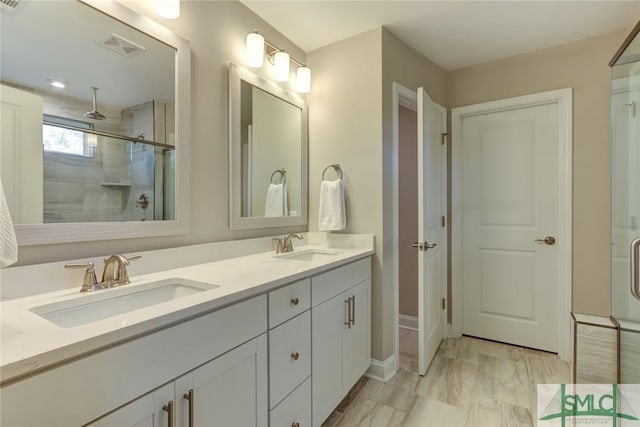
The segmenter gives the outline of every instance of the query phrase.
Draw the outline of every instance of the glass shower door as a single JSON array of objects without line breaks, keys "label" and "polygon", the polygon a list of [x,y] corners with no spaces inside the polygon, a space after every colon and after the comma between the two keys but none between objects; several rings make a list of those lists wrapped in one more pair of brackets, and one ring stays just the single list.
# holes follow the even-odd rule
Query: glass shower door
[{"label": "glass shower door", "polygon": [[620,341],[620,383],[640,383],[640,298],[634,296],[632,280],[632,264],[638,265],[637,252],[633,250],[634,244],[640,236],[640,37],[636,36],[616,58],[612,66],[611,120],[612,134],[612,211],[611,223],[612,229],[611,270],[612,290],[612,314],[621,326]]}]

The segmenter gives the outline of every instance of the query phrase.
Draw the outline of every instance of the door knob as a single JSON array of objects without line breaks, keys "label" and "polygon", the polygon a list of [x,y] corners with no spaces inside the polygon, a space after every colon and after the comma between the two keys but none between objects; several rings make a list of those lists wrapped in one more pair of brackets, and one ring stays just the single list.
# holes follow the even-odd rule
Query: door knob
[{"label": "door knob", "polygon": [[553,245],[556,243],[556,239],[555,238],[551,236],[548,236],[543,239],[537,239],[533,241],[536,242],[542,242],[548,245]]}]

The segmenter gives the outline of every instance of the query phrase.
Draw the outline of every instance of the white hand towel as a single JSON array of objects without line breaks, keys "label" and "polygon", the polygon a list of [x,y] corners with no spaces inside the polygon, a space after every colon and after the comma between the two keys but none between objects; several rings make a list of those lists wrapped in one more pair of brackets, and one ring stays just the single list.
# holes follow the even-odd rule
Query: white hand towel
[{"label": "white hand towel", "polygon": [[271,183],[268,188],[266,197],[265,208],[265,216],[267,217],[288,216],[287,200],[286,187],[284,184],[275,184]]},{"label": "white hand towel", "polygon": [[3,188],[0,181],[0,268],[6,267],[16,262],[18,254],[18,250],[14,227],[10,215]]},{"label": "white hand towel", "polygon": [[319,228],[321,231],[342,230],[346,229],[346,213],[344,195],[342,180],[335,180],[333,181],[323,181],[321,185],[319,203]]}]

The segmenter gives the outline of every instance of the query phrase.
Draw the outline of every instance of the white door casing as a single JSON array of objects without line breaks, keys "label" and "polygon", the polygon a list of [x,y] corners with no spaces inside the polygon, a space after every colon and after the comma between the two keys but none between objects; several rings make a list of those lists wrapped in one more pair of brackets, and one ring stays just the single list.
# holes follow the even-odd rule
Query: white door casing
[{"label": "white door casing", "polygon": [[[453,216],[452,243],[453,337],[462,333],[557,352],[566,360],[570,353],[571,221],[571,89],[559,90],[458,108],[452,111],[453,138],[452,157],[452,196]],[[553,245],[533,241],[553,235],[557,243]]]},{"label": "white door casing", "polygon": [[441,304],[443,295],[442,278],[447,266],[443,262],[446,252],[444,248],[446,237],[441,219],[444,215],[442,204],[442,157],[447,155],[441,141],[444,126],[441,111],[421,86],[418,90],[418,238],[419,245],[418,264],[418,328],[419,374],[424,375],[432,360],[443,337],[444,329],[444,311]]}]

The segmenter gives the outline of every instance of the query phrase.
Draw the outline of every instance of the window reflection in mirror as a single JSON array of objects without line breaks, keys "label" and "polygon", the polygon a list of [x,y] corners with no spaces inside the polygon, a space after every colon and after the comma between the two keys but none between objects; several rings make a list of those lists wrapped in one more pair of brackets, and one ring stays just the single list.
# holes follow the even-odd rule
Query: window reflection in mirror
[{"label": "window reflection in mirror", "polygon": [[[0,141],[0,174],[13,220],[17,224],[142,221],[175,219],[175,69],[176,49],[83,3],[75,1],[54,2],[22,1],[12,10],[2,9],[0,33],[0,89],[2,137]],[[94,104],[92,87],[98,87]]]}]

